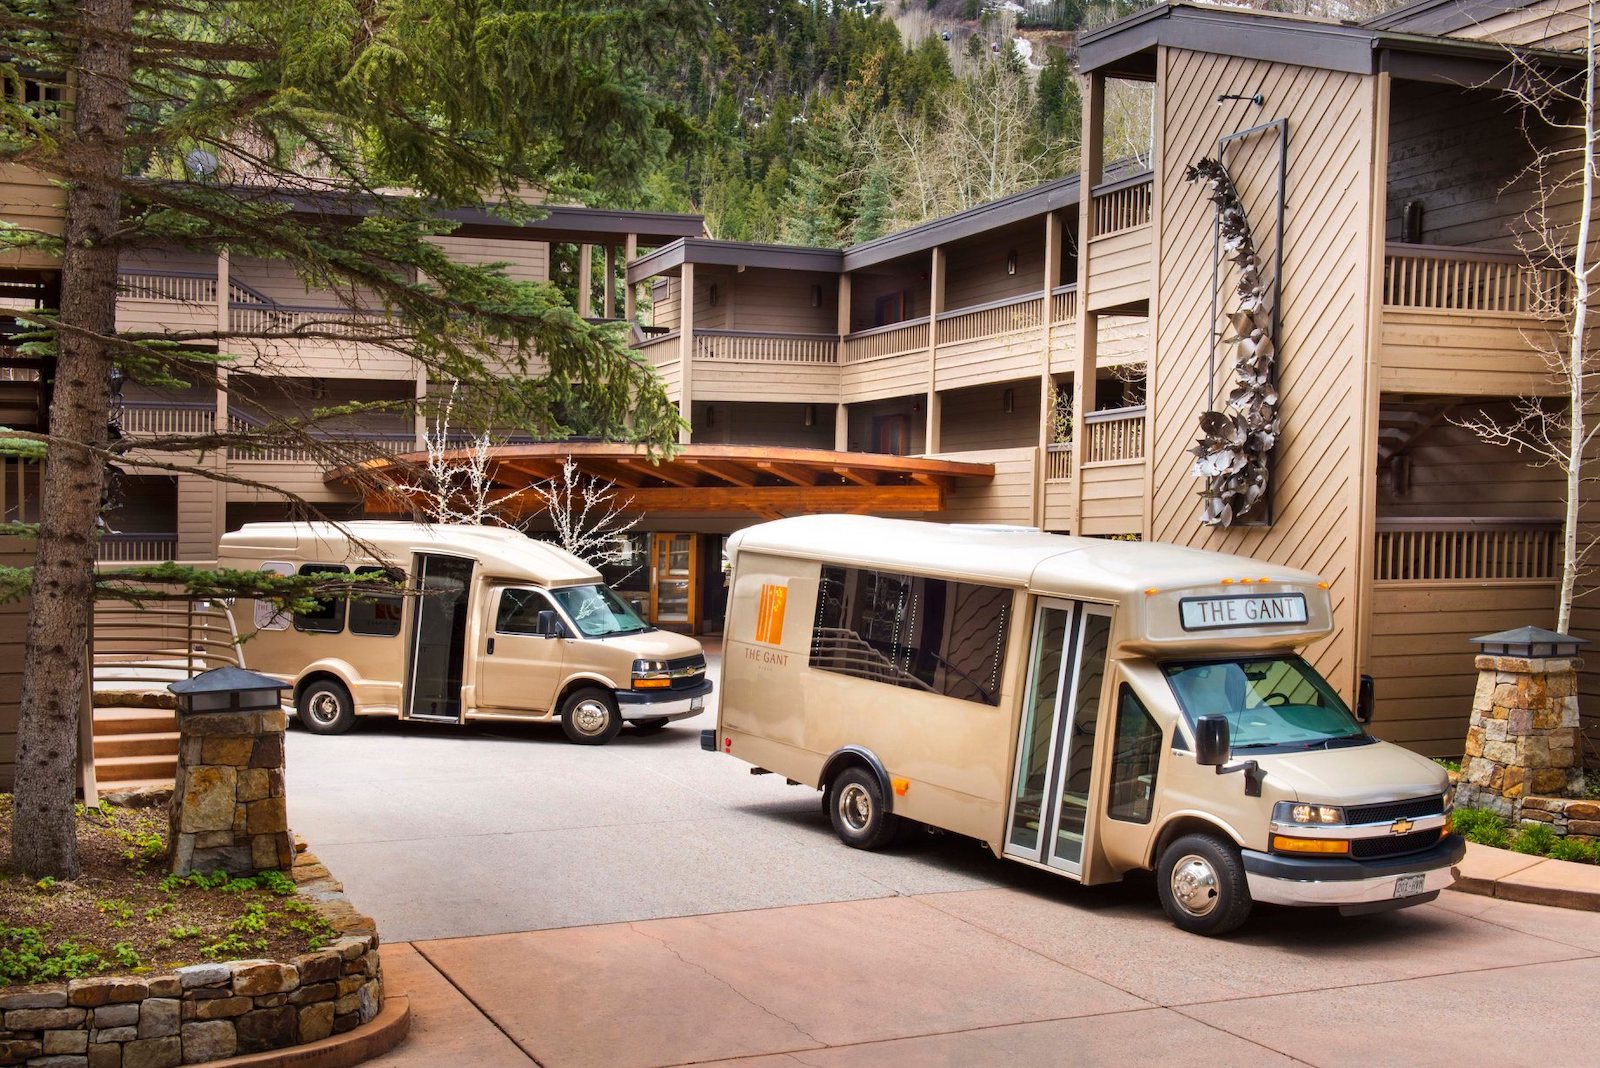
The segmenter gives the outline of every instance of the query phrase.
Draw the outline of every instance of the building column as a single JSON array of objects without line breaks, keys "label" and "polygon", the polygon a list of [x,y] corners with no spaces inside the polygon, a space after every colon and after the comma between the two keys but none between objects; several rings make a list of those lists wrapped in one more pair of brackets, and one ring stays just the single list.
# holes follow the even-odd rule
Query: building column
[{"label": "building column", "polygon": [[425,449],[428,426],[425,409],[428,387],[428,371],[424,365],[419,364],[417,369],[414,390],[415,405],[414,420],[414,447],[419,450]]},{"label": "building column", "polygon": [[934,454],[940,451],[940,428],[941,404],[937,388],[938,317],[944,309],[944,288],[946,255],[943,246],[935,246],[931,254],[929,330],[926,402],[926,421],[924,454]]},{"label": "building column", "polygon": [[1043,290],[1042,349],[1040,373],[1039,450],[1035,464],[1032,524],[1043,529],[1045,518],[1045,471],[1048,460],[1048,449],[1053,437],[1054,385],[1051,370],[1053,335],[1052,319],[1053,291],[1060,273],[1064,229],[1059,213],[1051,212],[1045,217],[1045,244]]},{"label": "building column", "polygon": [[[840,273],[838,280],[837,313],[836,323],[839,342],[836,352],[836,359],[842,358],[844,338],[851,332],[852,302],[852,279],[848,273]],[[841,401],[836,406],[835,437],[834,447],[836,451],[844,452],[849,450],[849,434],[848,405]]]},{"label": "building column", "polygon": [[[694,264],[686,261],[681,268],[680,325],[679,351],[680,365],[680,413],[687,424],[692,418],[692,383],[694,339],[693,335],[695,302],[694,281]],[[690,444],[692,440],[692,425],[680,431],[679,442],[684,445]]]},{"label": "building column", "polygon": [[577,288],[577,310],[580,317],[589,318],[592,314],[592,282],[593,248],[587,243],[581,243],[579,247],[579,262]]},{"label": "building column", "polygon": [[628,281],[626,275],[627,267],[637,256],[637,235],[629,233],[625,238],[624,251],[623,277],[624,283],[624,316],[628,323],[636,325],[637,317],[637,293],[635,284]]},{"label": "building column", "polygon": [[[217,256],[217,328],[220,333],[226,333],[231,327],[231,262],[229,250],[224,247]],[[214,372],[216,379],[214,429],[215,433],[227,433],[229,429],[228,367],[220,362]],[[228,465],[227,448],[219,448],[211,452],[211,462],[217,471],[226,472]],[[219,515],[215,518],[218,535],[225,530],[225,503],[226,491],[224,487],[219,494]]]},{"label": "building column", "polygon": [[616,269],[616,255],[617,251],[615,245],[607,244],[604,250],[604,263],[605,287],[603,295],[603,315],[608,320],[616,318],[615,297]]},{"label": "building column", "polygon": [[1079,244],[1077,265],[1078,311],[1075,326],[1077,349],[1073,388],[1071,472],[1072,530],[1079,533],[1083,487],[1082,466],[1085,453],[1085,414],[1094,408],[1097,361],[1097,317],[1088,311],[1089,295],[1087,282],[1092,251],[1094,208],[1093,188],[1102,181],[1104,160],[1103,122],[1104,118],[1105,77],[1098,72],[1088,76],[1083,97],[1082,171],[1079,189]]}]

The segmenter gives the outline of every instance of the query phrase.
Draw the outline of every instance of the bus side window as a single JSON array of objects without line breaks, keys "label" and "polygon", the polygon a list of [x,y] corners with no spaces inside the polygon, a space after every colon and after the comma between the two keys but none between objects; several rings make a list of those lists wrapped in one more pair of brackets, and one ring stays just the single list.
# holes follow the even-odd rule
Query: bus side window
[{"label": "bus side window", "polygon": [[[401,632],[403,599],[399,595],[385,594],[381,595],[359,595],[352,598],[348,612],[349,629],[352,634],[374,636],[395,636]],[[391,569],[377,566],[363,566],[355,569],[355,576],[387,574]],[[390,574],[391,581],[403,581],[397,574]]]},{"label": "bus side window", "polygon": [[1108,796],[1108,815],[1114,819],[1147,824],[1152,816],[1159,760],[1162,744],[1162,731],[1130,687],[1125,683],[1120,687],[1117,713],[1116,732],[1113,745],[1110,789]]},{"label": "bus side window", "polygon": [[506,588],[501,591],[497,612],[495,628],[497,633],[521,635],[538,635],[537,621],[540,611],[554,610],[553,603],[539,590],[523,588]]},{"label": "bus side window", "polygon": [[[294,629],[304,632],[337,634],[343,632],[345,625],[345,606],[346,598],[342,593],[316,599],[316,607],[308,612],[294,614]],[[311,563],[302,565],[299,569],[300,576],[319,575],[342,576],[350,573],[346,567],[340,565]]]}]

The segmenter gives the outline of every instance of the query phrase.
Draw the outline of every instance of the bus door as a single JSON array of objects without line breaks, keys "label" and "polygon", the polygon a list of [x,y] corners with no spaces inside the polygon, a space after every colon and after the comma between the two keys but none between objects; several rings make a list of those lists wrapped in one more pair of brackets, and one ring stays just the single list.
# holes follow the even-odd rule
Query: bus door
[{"label": "bus door", "polygon": [[479,631],[480,655],[475,661],[476,675],[474,703],[479,708],[510,712],[543,712],[552,709],[562,677],[566,640],[539,635],[538,624],[540,612],[555,612],[557,608],[545,592],[532,587],[510,586],[492,588],[485,599]]},{"label": "bus door", "polygon": [[1030,660],[1004,851],[1007,855],[1081,875],[1088,821],[1090,785],[1111,625],[1110,607],[1078,602],[1041,600],[1035,614]]},{"label": "bus door", "polygon": [[457,722],[461,717],[461,688],[463,679],[468,615],[474,560],[454,556],[416,553],[413,568],[420,594],[415,600],[406,689],[403,699],[406,718]]}]

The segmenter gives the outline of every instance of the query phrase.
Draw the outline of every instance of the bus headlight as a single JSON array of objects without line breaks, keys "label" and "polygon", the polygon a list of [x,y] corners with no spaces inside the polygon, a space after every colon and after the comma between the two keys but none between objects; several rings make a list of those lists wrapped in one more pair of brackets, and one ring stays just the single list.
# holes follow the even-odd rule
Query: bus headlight
[{"label": "bus headlight", "polygon": [[1319,825],[1324,826],[1344,824],[1344,812],[1342,807],[1282,801],[1275,806],[1272,819],[1279,824]]},{"label": "bus headlight", "polygon": [[633,689],[652,689],[671,688],[672,674],[665,661],[640,659],[633,661],[631,685]]}]

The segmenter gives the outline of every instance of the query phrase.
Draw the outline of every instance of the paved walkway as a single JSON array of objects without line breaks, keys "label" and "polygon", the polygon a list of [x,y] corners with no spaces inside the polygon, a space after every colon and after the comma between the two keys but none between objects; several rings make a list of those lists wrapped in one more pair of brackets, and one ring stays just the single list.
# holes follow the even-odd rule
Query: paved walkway
[{"label": "paved walkway", "polygon": [[1264,909],[1240,938],[1214,941],[1178,934],[1145,904],[1149,886],[1084,890],[1041,877],[1011,888],[918,895],[394,945],[384,949],[387,982],[410,993],[416,1021],[408,1043],[376,1064],[412,1068],[448,1065],[640,1066],[700,1063],[774,1065],[1170,1064],[1463,1065],[1497,1061],[1536,1049],[1543,1064],[1594,1063],[1588,1041],[1552,1046],[1558,1035],[1589,1035],[1600,1021],[1600,1005],[1577,993],[1600,981],[1600,916],[1448,892],[1436,903],[1392,915],[1343,920],[1321,913]]}]

